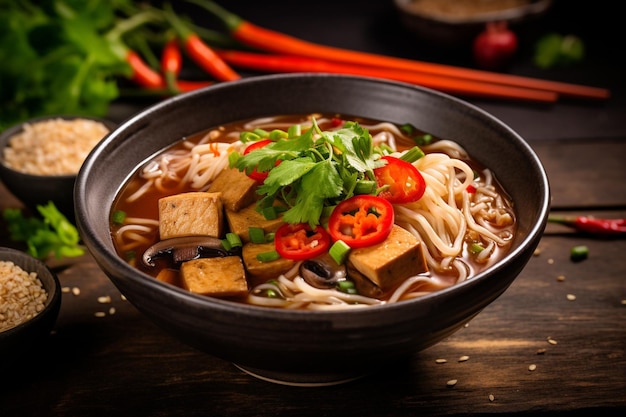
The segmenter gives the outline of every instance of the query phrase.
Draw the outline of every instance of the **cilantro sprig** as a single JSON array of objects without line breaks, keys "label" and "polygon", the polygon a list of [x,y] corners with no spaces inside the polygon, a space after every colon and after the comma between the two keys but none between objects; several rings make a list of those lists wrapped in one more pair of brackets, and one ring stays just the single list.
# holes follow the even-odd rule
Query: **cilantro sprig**
[{"label": "cilantro sprig", "polygon": [[12,240],[26,243],[28,253],[34,257],[42,260],[53,254],[58,259],[65,257],[77,257],[85,253],[85,249],[80,244],[80,237],[76,228],[56,207],[53,202],[43,205],[38,205],[37,209],[41,217],[26,217],[19,208],[6,208],[3,213]]},{"label": "cilantro sprig", "polygon": [[[270,172],[267,178],[257,191],[263,196],[256,205],[259,211],[274,205],[278,201],[289,207],[283,214],[284,220],[289,223],[309,223],[312,227],[319,224],[325,208],[335,206],[338,202],[353,196],[359,183],[365,183],[373,192],[371,184],[375,178],[373,170],[386,164],[381,158],[381,151],[373,146],[372,136],[367,129],[352,121],[345,122],[339,130],[323,131],[314,119],[312,128],[295,137],[288,135],[276,135],[278,139],[266,146],[244,155],[236,155],[230,159],[230,166],[249,173],[255,169],[259,172]],[[298,129],[289,128],[291,132]]]}]

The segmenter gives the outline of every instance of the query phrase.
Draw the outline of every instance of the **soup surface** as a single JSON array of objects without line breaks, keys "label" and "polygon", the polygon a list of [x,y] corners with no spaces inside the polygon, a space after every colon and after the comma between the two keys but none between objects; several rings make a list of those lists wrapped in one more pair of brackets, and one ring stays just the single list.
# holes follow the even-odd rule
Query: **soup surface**
[{"label": "soup surface", "polygon": [[222,125],[179,140],[136,170],[121,190],[111,210],[111,233],[119,255],[148,275],[198,294],[276,308],[319,309],[357,308],[415,298],[467,280],[505,255],[515,234],[515,215],[512,203],[489,169],[472,160],[466,150],[453,141],[436,138],[411,126],[343,115],[312,114],[277,116]]}]

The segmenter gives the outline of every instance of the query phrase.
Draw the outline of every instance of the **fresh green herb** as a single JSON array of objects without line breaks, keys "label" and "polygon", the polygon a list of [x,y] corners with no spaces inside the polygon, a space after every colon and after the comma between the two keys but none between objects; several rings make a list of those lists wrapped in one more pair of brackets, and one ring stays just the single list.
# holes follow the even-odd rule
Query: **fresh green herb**
[{"label": "fresh green herb", "polygon": [[355,286],[354,282],[347,280],[343,281],[340,281],[337,285],[337,289],[342,292],[349,294],[357,294],[357,290]]},{"label": "fresh green herb", "polygon": [[579,62],[584,58],[585,52],[584,44],[581,39],[574,35],[561,35],[556,33],[552,33],[542,37],[535,45],[534,64],[541,68],[564,67]]},{"label": "fresh green herb", "polygon": [[[239,155],[231,160],[231,165],[242,171],[251,172],[256,168],[259,172],[269,171],[269,175],[257,192],[263,196],[256,206],[259,211],[271,206],[278,200],[289,208],[282,215],[285,221],[292,224],[307,223],[313,227],[318,225],[325,207],[332,206],[353,195],[357,182],[374,180],[373,170],[384,165],[379,153],[375,153],[370,132],[355,122],[347,122],[340,129],[333,131],[322,131],[314,119],[312,127],[299,136],[286,138],[282,136],[276,141],[243,156]],[[281,164],[275,165],[279,159]]]},{"label": "fresh green herb", "polygon": [[83,255],[85,251],[83,247],[79,245],[80,239],[77,229],[56,207],[54,203],[50,202],[46,205],[38,205],[37,209],[42,218],[25,217],[20,209],[10,208],[5,209],[3,214],[8,226],[9,235],[12,240],[26,243],[28,254],[39,259],[46,259],[51,253],[58,259],[65,257],[75,257]]},{"label": "fresh green herb", "polygon": [[484,250],[485,248],[479,243],[478,243],[475,242],[470,245],[469,249],[472,254],[478,254]]},{"label": "fresh green herb", "polygon": [[256,259],[261,262],[269,262],[274,261],[280,259],[280,256],[276,250],[271,250],[273,251],[264,252],[257,254]]},{"label": "fresh green herb", "polygon": [[419,147],[415,146],[414,147],[410,149],[401,156],[400,159],[410,163],[412,163],[418,160],[424,156],[425,154]]},{"label": "fresh green herb", "polygon": [[570,253],[570,259],[575,262],[581,261],[587,258],[589,254],[589,250],[587,246],[583,245],[578,245],[580,246],[575,246],[571,248]]},{"label": "fresh green herb", "polygon": [[222,245],[226,250],[230,250],[235,247],[242,247],[242,242],[239,236],[235,233],[229,232],[230,233],[226,233],[225,238],[221,240]]}]

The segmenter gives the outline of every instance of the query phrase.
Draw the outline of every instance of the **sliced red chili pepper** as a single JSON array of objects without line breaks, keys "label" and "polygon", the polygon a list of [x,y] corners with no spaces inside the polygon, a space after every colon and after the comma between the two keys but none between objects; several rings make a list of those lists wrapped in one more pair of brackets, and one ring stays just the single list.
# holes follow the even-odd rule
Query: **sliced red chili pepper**
[{"label": "sliced red chili pepper", "polygon": [[333,210],[329,219],[328,227],[330,236],[336,241],[341,240],[352,248],[367,247],[382,242],[390,235],[394,222],[394,212],[393,207],[389,201],[383,198],[370,195],[356,195],[338,204]]},{"label": "sliced red chili pepper", "polygon": [[385,190],[381,191],[378,196],[387,200],[393,204],[399,204],[413,202],[419,200],[424,193],[426,185],[424,180],[421,174],[413,164],[395,157],[389,156],[385,156],[381,157],[388,162],[385,166],[375,169],[374,171],[379,187],[388,186]]},{"label": "sliced red chili pepper", "polygon": [[330,246],[330,236],[323,227],[318,226],[313,230],[307,223],[291,224],[286,223],[277,229],[274,236],[275,248],[281,257],[294,260],[303,260],[312,258],[326,252]]},{"label": "sliced red chili pepper", "polygon": [[[245,155],[253,151],[261,148],[273,142],[269,139],[265,139],[253,143],[245,149],[243,154]],[[255,168],[252,172],[247,174],[248,176],[256,181],[261,182],[265,181],[270,172],[258,172]],[[277,166],[279,161],[277,161]]]}]

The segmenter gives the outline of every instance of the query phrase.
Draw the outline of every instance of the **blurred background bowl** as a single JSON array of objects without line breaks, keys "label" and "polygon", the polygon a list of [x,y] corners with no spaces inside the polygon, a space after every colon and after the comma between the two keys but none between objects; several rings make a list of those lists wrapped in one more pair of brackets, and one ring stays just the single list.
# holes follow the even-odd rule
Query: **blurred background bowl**
[{"label": "blurred background bowl", "polygon": [[[321,74],[286,74],[254,77],[221,84],[166,100],[137,114],[123,123],[99,144],[83,165],[77,179],[75,194],[77,225],[83,241],[100,267],[131,303],[169,333],[200,350],[232,362],[253,375],[269,380],[293,384],[326,384],[342,382],[369,373],[437,343],[459,329],[506,290],[529,260],[543,233],[549,210],[549,190],[547,178],[540,161],[527,143],[505,124],[478,108],[448,95],[406,84],[366,78]],[[120,189],[129,177],[146,159],[182,138],[221,124],[245,119],[286,114],[308,114],[317,112],[358,116],[400,124],[410,123],[438,137],[453,139],[466,148],[472,157],[492,170],[514,202],[517,213],[517,234],[507,255],[491,267],[472,278],[449,288],[408,301],[347,311],[300,311],[259,307],[198,295],[155,279],[130,265],[116,253],[110,229],[111,207]]]},{"label": "blurred background bowl", "polygon": [[434,46],[449,48],[456,48],[467,47],[480,32],[484,30],[487,22],[500,21],[507,21],[511,27],[519,29],[542,15],[551,7],[553,0],[393,0],[402,24],[422,42]]},{"label": "blurred background bowl", "polygon": [[0,368],[5,369],[18,364],[20,359],[29,354],[42,354],[37,352],[54,327],[60,310],[62,298],[60,283],[57,276],[44,263],[21,251],[5,247],[0,247],[0,261],[9,261],[28,273],[35,272],[47,294],[43,310],[31,318],[14,327],[0,331]]},{"label": "blurred background bowl", "polygon": [[43,175],[25,172],[14,169],[7,165],[5,150],[10,144],[11,138],[23,132],[26,124],[33,125],[37,123],[60,119],[65,121],[80,120],[90,120],[101,123],[110,131],[117,125],[112,122],[101,118],[82,116],[60,115],[54,115],[31,119],[9,128],[0,133],[0,179],[9,191],[31,211],[37,213],[36,206],[45,204],[50,200],[72,222],[74,222],[74,213],[73,190],[77,172],[58,175]]}]

